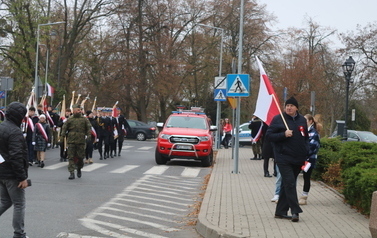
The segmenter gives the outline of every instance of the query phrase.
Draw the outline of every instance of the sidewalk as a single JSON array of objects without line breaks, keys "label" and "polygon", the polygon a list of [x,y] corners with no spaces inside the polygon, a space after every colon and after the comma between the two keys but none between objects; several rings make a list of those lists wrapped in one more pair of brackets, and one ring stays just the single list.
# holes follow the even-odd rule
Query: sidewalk
[{"label": "sidewalk", "polygon": [[[197,230],[204,238],[231,237],[301,237],[329,237],[333,238],[356,237],[372,237],[369,228],[369,220],[348,205],[344,203],[341,195],[324,184],[312,181],[311,188],[308,199],[308,205],[301,206],[303,211],[300,215],[300,221],[296,223],[287,220],[274,218],[276,204],[270,201],[275,189],[275,177],[267,178],[263,176],[263,160],[250,160],[252,153],[251,147],[240,147],[239,152],[239,174],[233,174],[234,162],[231,149],[219,149],[212,173],[201,208],[198,219]],[[302,175],[299,175],[297,189],[299,195],[302,191],[303,181]],[[273,162],[269,161],[270,173],[273,173]]]}]

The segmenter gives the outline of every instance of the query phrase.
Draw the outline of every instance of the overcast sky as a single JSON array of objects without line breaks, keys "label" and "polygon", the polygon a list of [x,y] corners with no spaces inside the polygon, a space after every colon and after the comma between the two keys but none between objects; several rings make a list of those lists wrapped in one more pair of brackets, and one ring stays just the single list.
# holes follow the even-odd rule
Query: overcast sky
[{"label": "overcast sky", "polygon": [[289,27],[294,27],[299,28],[308,27],[305,23],[305,16],[312,18],[314,22],[318,23],[321,27],[330,27],[336,29],[339,33],[355,30],[357,25],[366,26],[368,23],[377,22],[377,0],[359,0],[355,1],[347,0],[318,0],[314,1],[302,0],[258,0],[259,3],[266,4],[267,11],[274,14],[277,18],[278,23],[271,28],[274,30],[281,29],[285,29]]}]

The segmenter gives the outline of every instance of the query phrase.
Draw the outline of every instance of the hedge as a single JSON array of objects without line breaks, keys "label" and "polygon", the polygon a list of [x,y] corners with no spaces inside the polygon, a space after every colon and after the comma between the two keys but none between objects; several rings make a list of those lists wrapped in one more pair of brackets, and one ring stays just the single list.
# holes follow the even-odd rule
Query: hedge
[{"label": "hedge", "polygon": [[344,195],[346,202],[358,209],[362,214],[369,215],[372,197],[372,193],[377,190],[377,143],[355,142],[343,142],[335,138],[323,138],[321,141],[321,147],[318,154],[318,159],[316,168],[313,171],[312,178],[316,180],[320,180],[335,188]]}]

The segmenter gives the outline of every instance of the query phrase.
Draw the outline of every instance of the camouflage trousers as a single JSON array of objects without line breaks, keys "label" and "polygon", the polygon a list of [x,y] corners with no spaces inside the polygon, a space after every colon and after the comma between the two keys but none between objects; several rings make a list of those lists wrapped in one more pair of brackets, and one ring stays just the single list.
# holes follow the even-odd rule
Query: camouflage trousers
[{"label": "camouflage trousers", "polygon": [[67,152],[68,162],[68,171],[71,173],[73,173],[75,169],[79,169],[83,168],[84,162],[83,164],[83,160],[85,156],[85,149],[86,145],[84,144],[68,144]]}]

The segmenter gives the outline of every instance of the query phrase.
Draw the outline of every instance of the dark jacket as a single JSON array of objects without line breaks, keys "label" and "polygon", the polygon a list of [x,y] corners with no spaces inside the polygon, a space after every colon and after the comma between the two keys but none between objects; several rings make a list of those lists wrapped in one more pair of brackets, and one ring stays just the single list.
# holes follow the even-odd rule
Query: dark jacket
[{"label": "dark jacket", "polygon": [[48,123],[46,122],[42,123],[38,122],[40,124],[41,124],[47,136],[48,140],[46,141],[36,123],[32,139],[32,141],[36,143],[34,146],[34,150],[37,151],[46,151],[47,147],[47,144],[51,143],[51,129]]},{"label": "dark jacket", "polygon": [[120,116],[116,119],[117,121],[116,126],[118,133],[118,135],[123,136],[125,135],[125,131],[126,129],[127,135],[131,135],[132,133],[131,127],[129,125],[127,121],[123,115],[118,115]]},{"label": "dark jacket", "polygon": [[25,139],[22,132],[20,128],[21,123],[26,114],[27,110],[24,105],[18,102],[12,102],[8,107],[6,111],[6,120],[0,124],[0,153],[3,158],[6,161],[0,164],[0,179],[7,179],[16,180],[20,182],[28,178],[28,170],[27,147]]},{"label": "dark jacket", "polygon": [[298,113],[294,118],[290,116],[285,113],[283,113],[284,118],[288,125],[289,129],[293,131],[293,137],[285,137],[285,132],[287,129],[282,119],[282,115],[276,115],[273,119],[270,125],[267,130],[266,135],[266,139],[272,143],[274,151],[274,155],[277,163],[286,163],[299,165],[303,164],[308,157],[309,149],[309,141],[307,123],[305,117]]},{"label": "dark jacket", "polygon": [[[32,141],[33,133],[34,132],[31,127],[28,126],[27,128],[26,137],[26,141]],[[36,123],[38,123],[39,119],[36,115],[34,116],[30,116],[32,117],[28,116],[30,117],[34,126],[35,126]]]}]

